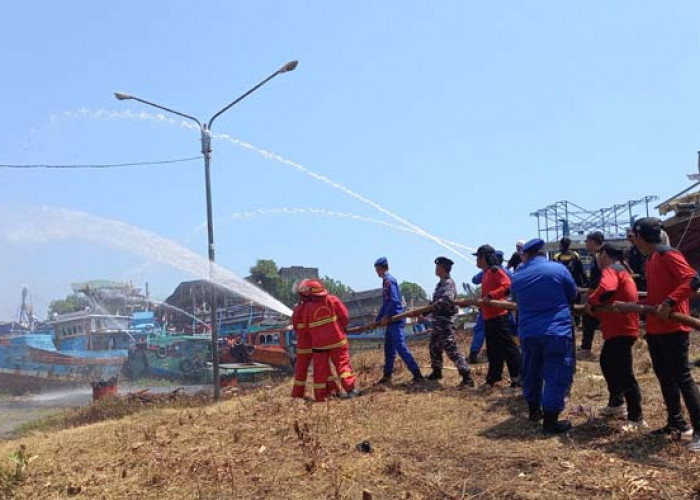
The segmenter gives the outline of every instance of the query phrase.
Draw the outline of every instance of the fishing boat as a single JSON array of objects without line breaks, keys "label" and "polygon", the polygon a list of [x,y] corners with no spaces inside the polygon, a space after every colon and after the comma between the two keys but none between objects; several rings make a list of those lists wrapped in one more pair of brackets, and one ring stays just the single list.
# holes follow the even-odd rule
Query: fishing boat
[{"label": "fishing boat", "polygon": [[268,329],[225,336],[225,344],[219,348],[219,358],[222,363],[246,363],[250,362],[264,364],[288,371],[293,368],[296,356],[296,336],[294,331],[286,327]]},{"label": "fishing boat", "polygon": [[51,328],[37,328],[37,324],[34,320],[26,321],[27,315],[31,318],[31,307],[26,301],[26,292],[23,291],[23,304],[19,318],[12,328],[5,328],[0,334],[0,387],[15,393],[60,386],[90,383],[94,386],[110,383],[117,379],[128,353],[127,349],[103,348],[91,339],[92,329],[86,328],[87,323],[78,322],[73,316],[65,322],[61,321],[54,322]]}]

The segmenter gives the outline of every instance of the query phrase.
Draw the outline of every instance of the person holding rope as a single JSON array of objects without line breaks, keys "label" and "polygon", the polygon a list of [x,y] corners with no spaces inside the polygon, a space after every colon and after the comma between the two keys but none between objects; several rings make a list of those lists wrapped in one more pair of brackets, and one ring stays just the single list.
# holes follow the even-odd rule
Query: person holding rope
[{"label": "person holding rope", "polygon": [[577,296],[577,287],[569,271],[558,263],[548,261],[543,251],[544,241],[540,239],[532,239],[524,245],[524,266],[513,276],[511,287],[518,305],[518,330],[523,351],[522,364],[522,380],[523,394],[529,405],[529,418],[533,423],[543,419],[543,433],[548,434],[566,433],[572,426],[568,420],[559,421],[559,413],[565,409],[565,397],[572,383],[574,362],[571,307]]},{"label": "person holding rope", "polygon": [[382,306],[374,322],[386,327],[384,347],[385,361],[383,375],[378,384],[391,384],[394,363],[397,353],[406,364],[407,368],[413,375],[413,381],[417,383],[422,382],[424,378],[419,367],[407,346],[404,331],[405,319],[389,322],[390,318],[403,312],[403,307],[401,293],[397,281],[389,272],[389,265],[386,257],[381,257],[375,261],[374,265],[376,273],[383,281],[383,301]]},{"label": "person holding rope", "polygon": [[449,358],[455,365],[462,378],[461,387],[474,387],[474,382],[469,365],[458,347],[455,336],[455,322],[459,308],[455,303],[457,296],[455,283],[449,275],[454,262],[446,257],[437,257],[435,261],[435,273],[440,279],[435,289],[432,302],[433,310],[432,315],[434,323],[430,339],[430,353],[432,372],[426,379],[435,381],[443,378],[442,372],[443,364],[443,350]]},{"label": "person holding rope", "polygon": [[[649,258],[646,265],[647,295],[644,303],[657,308],[657,314],[646,316],[646,337],[653,368],[659,382],[667,411],[667,424],[651,433],[657,435],[668,435],[679,434],[692,439],[687,448],[693,452],[700,452],[700,392],[691,374],[688,355],[690,327],[670,319],[671,312],[689,315],[689,299],[697,282],[697,275],[679,251],[662,243],[662,224],[658,218],[642,218],[635,222],[632,229],[633,244]],[[692,427],[682,417],[681,394],[689,414]]]},{"label": "person holding rope", "polygon": [[[600,231],[594,231],[587,235],[585,241],[586,250],[591,258],[589,276],[587,285],[590,290],[594,290],[598,286],[601,276],[601,271],[596,261],[595,255],[603,244],[605,240],[603,233]],[[592,347],[596,329],[599,329],[599,321],[595,317],[588,315],[584,315],[582,319],[582,339],[579,353],[582,359],[587,359],[589,360],[593,358]]]},{"label": "person holding rope", "polygon": [[[508,368],[511,380],[511,387],[515,388],[520,386],[520,368],[521,358],[520,351],[513,338],[511,325],[509,319],[509,311],[484,304],[481,309],[483,315],[485,327],[487,356],[489,363],[486,379],[485,388],[490,388],[502,379],[504,361]],[[501,266],[495,250],[491,245],[482,245],[473,256],[477,256],[477,265],[483,272],[481,292],[482,300],[486,303],[492,300],[505,300],[510,293],[511,281],[507,273]]]},{"label": "person holding rope", "polygon": [[[599,409],[598,414],[604,417],[622,417],[626,415],[630,423],[623,427],[623,431],[634,431],[648,426],[642,416],[642,398],[639,386],[634,374],[632,349],[639,335],[639,315],[634,313],[599,312],[598,316],[604,342],[600,357],[600,366],[608,387],[609,396],[608,405]],[[630,270],[624,262],[624,251],[607,243],[601,247],[596,256],[598,266],[601,270],[601,278],[598,287],[589,294],[587,312],[595,311],[595,306],[615,302],[624,302],[633,303],[638,301],[638,291]]]}]

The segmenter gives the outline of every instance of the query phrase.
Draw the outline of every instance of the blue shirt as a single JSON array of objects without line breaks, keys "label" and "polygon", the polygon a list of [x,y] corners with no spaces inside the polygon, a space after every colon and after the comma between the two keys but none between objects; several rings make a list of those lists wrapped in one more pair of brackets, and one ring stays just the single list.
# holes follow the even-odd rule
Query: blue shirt
[{"label": "blue shirt", "polygon": [[383,301],[382,306],[375,320],[378,321],[385,317],[391,317],[403,312],[402,300],[400,290],[396,279],[388,273],[386,273],[383,279]]},{"label": "blue shirt", "polygon": [[537,256],[526,263],[513,275],[511,287],[518,305],[518,333],[521,338],[550,335],[563,337],[572,335],[572,323],[570,305],[575,301],[577,294],[576,284],[567,268],[555,262],[551,262],[542,256]]}]

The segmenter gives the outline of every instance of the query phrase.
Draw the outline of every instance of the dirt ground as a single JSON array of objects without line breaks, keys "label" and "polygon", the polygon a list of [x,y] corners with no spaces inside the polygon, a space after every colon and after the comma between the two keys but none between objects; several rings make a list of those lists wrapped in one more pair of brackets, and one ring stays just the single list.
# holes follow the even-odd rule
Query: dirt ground
[{"label": "dirt ground", "polygon": [[[644,433],[626,434],[619,429],[624,422],[597,419],[594,409],[608,399],[597,361],[580,361],[567,411],[576,426],[567,436],[545,438],[537,425],[526,420],[527,408],[519,395],[500,388],[485,393],[475,389],[457,390],[458,374],[449,369],[443,382],[416,388],[408,383],[410,376],[400,364],[393,387],[371,389],[363,397],[318,404],[289,398],[291,382],[217,404],[197,408],[149,410],[124,418],[56,432],[36,432],[21,439],[0,443],[0,464],[22,444],[35,459],[28,464],[25,482],[12,491],[19,498],[61,498],[70,496],[95,498],[363,498],[425,498],[561,498],[584,497],[637,498],[700,498],[700,456],[687,452],[682,443]],[[652,429],[665,424],[665,411],[644,343],[635,347],[637,372],[643,392],[645,417]],[[370,387],[381,374],[382,356],[379,350],[358,353],[352,358],[362,387]],[[412,345],[422,366],[428,367],[427,345]],[[475,365],[477,384],[482,384],[487,365]],[[357,451],[357,443],[370,442],[374,452]]]}]

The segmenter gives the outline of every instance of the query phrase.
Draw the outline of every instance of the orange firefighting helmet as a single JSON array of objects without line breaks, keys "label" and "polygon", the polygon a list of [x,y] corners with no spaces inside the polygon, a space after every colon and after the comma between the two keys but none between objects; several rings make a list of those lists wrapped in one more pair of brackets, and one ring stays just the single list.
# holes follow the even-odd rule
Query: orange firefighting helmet
[{"label": "orange firefighting helmet", "polygon": [[300,282],[297,288],[298,293],[303,296],[307,296],[324,297],[328,293],[323,285],[320,280],[316,279],[307,279]]}]

